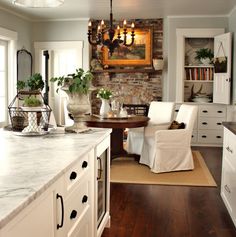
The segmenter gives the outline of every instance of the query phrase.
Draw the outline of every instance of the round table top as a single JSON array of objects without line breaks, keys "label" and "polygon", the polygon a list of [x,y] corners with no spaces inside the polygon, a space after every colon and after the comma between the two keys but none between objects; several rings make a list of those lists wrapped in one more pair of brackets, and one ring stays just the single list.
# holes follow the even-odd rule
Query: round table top
[{"label": "round table top", "polygon": [[144,116],[137,116],[133,115],[126,118],[101,118],[98,116],[90,115],[92,116],[86,116],[84,120],[85,124],[89,127],[111,128],[128,128],[143,127],[147,126],[149,119],[148,117]]}]

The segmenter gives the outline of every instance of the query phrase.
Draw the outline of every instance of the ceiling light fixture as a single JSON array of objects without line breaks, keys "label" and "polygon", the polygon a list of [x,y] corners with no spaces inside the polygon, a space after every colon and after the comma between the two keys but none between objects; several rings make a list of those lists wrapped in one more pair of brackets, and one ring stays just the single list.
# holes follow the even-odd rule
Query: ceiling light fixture
[{"label": "ceiling light fixture", "polygon": [[12,0],[12,3],[19,6],[33,8],[42,8],[53,7],[57,7],[61,5],[63,2],[64,4],[64,0]]},{"label": "ceiling light fixture", "polygon": [[[123,22],[123,39],[121,39],[121,30],[119,25],[118,24],[116,31],[113,23],[112,2],[112,0],[110,0],[110,23],[109,21],[110,26],[109,29],[106,29],[106,26],[103,19],[97,29],[96,33],[94,34],[92,30],[92,22],[90,21],[88,25],[88,40],[90,44],[95,46],[98,45],[102,45],[106,46],[109,50],[109,54],[112,55],[112,52],[113,54],[115,48],[117,48],[122,44],[125,46],[129,47],[129,46],[133,45],[135,37],[134,23],[131,24],[131,42],[128,43],[127,36],[128,32],[127,27],[127,23],[125,19]],[[115,40],[114,38],[115,34],[117,34],[117,38]],[[106,35],[106,32],[108,36],[104,36]]]}]

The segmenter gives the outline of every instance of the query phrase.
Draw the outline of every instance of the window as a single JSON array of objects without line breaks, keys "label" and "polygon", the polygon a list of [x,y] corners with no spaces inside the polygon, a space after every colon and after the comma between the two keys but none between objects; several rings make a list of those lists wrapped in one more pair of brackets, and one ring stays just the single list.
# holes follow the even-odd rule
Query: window
[{"label": "window", "polygon": [[0,112],[1,110],[0,117],[0,127],[4,126],[6,124],[7,120],[7,105],[8,99],[7,101],[8,96],[7,91],[8,86],[7,85],[7,51],[8,53],[7,46],[7,41],[0,40]]}]

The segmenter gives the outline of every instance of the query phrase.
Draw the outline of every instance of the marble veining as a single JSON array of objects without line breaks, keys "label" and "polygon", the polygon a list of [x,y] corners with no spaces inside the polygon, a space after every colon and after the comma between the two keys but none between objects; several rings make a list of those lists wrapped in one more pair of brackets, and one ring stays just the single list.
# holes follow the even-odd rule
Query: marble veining
[{"label": "marble veining", "polygon": [[28,137],[18,136],[9,131],[0,131],[0,229],[25,207],[28,205],[70,168],[78,159],[102,141],[111,131],[111,129],[105,129],[93,128],[87,133],[77,134],[71,133],[73,134],[64,133],[64,130],[58,128],[55,132],[42,136]]}]

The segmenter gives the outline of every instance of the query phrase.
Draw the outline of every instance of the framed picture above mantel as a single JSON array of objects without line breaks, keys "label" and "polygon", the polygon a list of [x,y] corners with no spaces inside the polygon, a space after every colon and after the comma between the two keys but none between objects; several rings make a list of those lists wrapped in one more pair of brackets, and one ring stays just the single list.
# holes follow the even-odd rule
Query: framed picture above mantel
[{"label": "framed picture above mantel", "polygon": [[124,66],[128,66],[132,65],[143,66],[152,65],[152,31],[151,27],[146,29],[135,29],[135,41],[133,45],[129,47],[123,46],[118,47],[120,48],[116,48],[111,57],[109,54],[109,50],[105,47],[104,47],[102,52],[103,58],[103,65]]}]

